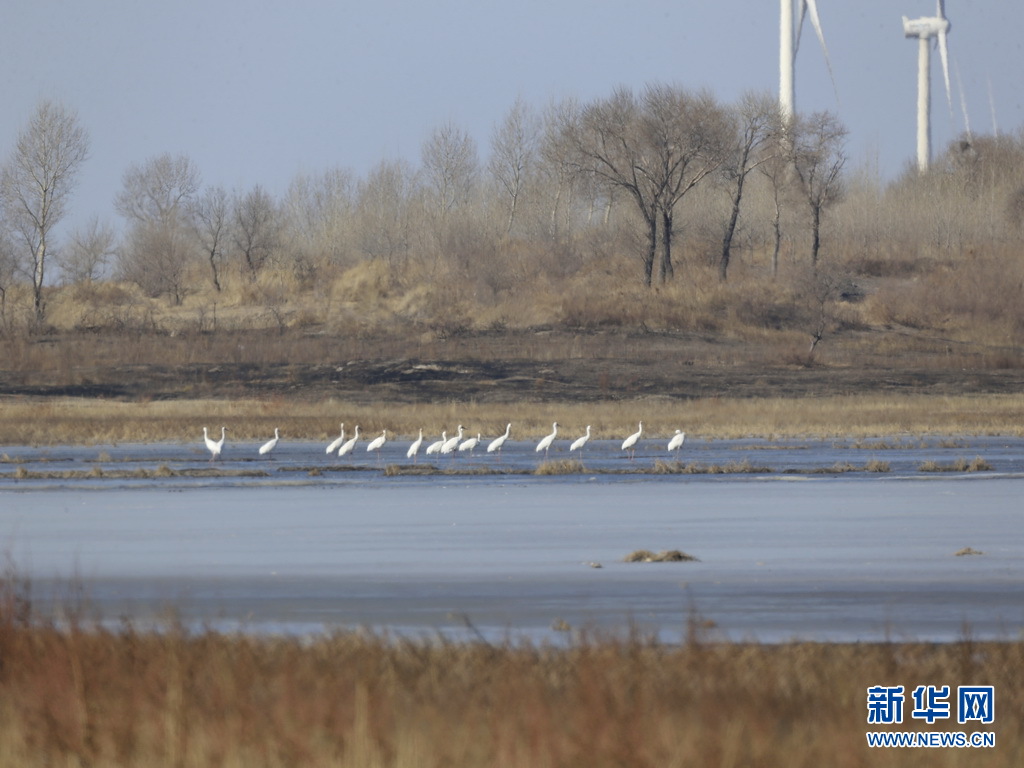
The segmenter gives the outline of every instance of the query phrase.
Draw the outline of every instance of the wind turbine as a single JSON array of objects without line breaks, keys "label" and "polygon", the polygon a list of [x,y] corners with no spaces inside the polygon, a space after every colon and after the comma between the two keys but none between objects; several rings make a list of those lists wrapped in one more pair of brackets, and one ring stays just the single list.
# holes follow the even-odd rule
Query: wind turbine
[{"label": "wind turbine", "polygon": [[[816,0],[781,0],[780,23],[780,81],[779,98],[780,112],[785,124],[790,124],[795,114],[795,59],[799,44],[799,38],[804,18],[808,13],[822,49],[830,77],[835,88],[835,82],[828,53],[816,7]],[[800,9],[799,23],[795,23],[794,3],[798,2]]]},{"label": "wind turbine", "polygon": [[940,53],[946,90],[947,99],[952,111],[952,104],[948,60],[947,34],[952,26],[944,13],[944,0],[937,0],[937,16],[913,19],[903,18],[904,35],[908,38],[918,38],[919,44],[918,69],[917,134],[917,159],[919,172],[924,174],[928,170],[931,153],[930,99],[930,59],[931,39],[936,38]]}]

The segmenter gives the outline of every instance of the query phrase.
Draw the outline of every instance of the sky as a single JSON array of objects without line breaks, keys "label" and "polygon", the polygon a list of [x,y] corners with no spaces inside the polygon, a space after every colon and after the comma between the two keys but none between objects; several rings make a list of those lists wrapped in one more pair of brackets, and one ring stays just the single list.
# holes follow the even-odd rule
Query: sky
[{"label": "sky", "polygon": [[[435,128],[449,122],[471,133],[485,161],[493,129],[519,97],[537,109],[566,96],[585,100],[606,96],[621,85],[638,90],[653,82],[710,90],[723,102],[733,102],[746,91],[778,93],[779,3],[774,0],[707,2],[679,0],[522,0],[500,3],[493,0],[292,0],[287,3],[258,0],[95,0],[9,0],[0,30],[0,81],[4,95],[0,121],[0,156],[6,157],[40,101],[51,98],[75,110],[91,137],[91,157],[83,167],[65,227],[77,226],[95,214],[118,225],[112,202],[127,168],[163,153],[188,155],[200,170],[205,184],[246,191],[256,184],[281,197],[297,174],[345,167],[361,177],[383,160],[404,159],[418,165],[422,143]],[[808,19],[796,63],[797,111],[832,110],[847,125],[850,167],[875,167],[884,181],[897,177],[915,157],[917,42],[903,37],[901,18],[934,15],[933,0],[818,0],[818,8],[834,71],[834,88]],[[946,103],[938,55],[932,57],[933,153],[964,130],[959,82],[974,134],[1018,132],[1024,124],[1024,4],[1018,0],[946,0],[955,108]]]}]

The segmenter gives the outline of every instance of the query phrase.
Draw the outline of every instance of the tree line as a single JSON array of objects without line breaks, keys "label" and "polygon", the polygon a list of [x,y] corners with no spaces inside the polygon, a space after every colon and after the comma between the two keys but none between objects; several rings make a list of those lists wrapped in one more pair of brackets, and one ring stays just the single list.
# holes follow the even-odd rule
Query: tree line
[{"label": "tree line", "polygon": [[654,83],[638,90],[623,87],[587,102],[567,98],[539,110],[518,99],[494,126],[485,162],[473,137],[451,122],[437,128],[423,141],[418,166],[406,160],[383,159],[363,177],[341,168],[297,176],[279,199],[258,184],[239,191],[203,184],[201,171],[186,155],[161,154],[128,167],[112,205],[123,226],[96,217],[56,243],[53,231],[69,211],[76,180],[88,159],[90,136],[73,111],[49,100],[39,104],[0,170],[0,311],[14,286],[31,287],[33,325],[45,325],[47,290],[58,283],[74,285],[112,279],[135,284],[148,295],[178,304],[197,291],[221,292],[229,280],[256,284],[267,269],[288,271],[300,285],[311,285],[328,273],[367,260],[380,262],[399,279],[414,264],[421,278],[442,261],[496,289],[523,277],[508,266],[516,253],[532,252],[545,271],[573,270],[583,252],[599,243],[635,266],[636,279],[650,288],[679,279],[680,249],[713,266],[720,281],[728,281],[736,252],[764,254],[774,276],[786,245],[803,272],[816,273],[829,235],[834,259],[842,249],[883,258],[893,245],[965,250],[992,239],[1020,239],[1024,225],[1024,135],[957,139],[924,178],[909,169],[887,186],[864,169],[851,173],[842,120],[828,112],[802,115],[784,124],[772,95],[751,93],[728,105],[708,91]]}]

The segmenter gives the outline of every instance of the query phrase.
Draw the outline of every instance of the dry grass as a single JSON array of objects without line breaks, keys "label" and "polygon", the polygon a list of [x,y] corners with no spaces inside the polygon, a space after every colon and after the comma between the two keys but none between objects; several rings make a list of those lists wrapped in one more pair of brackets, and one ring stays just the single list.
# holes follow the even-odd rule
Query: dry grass
[{"label": "dry grass", "polygon": [[924,472],[978,472],[991,471],[992,468],[988,461],[981,457],[977,457],[970,461],[964,458],[960,458],[949,464],[941,464],[932,460],[922,462],[919,466],[919,471]]},{"label": "dry grass", "polygon": [[550,460],[542,462],[536,469],[534,473],[537,475],[556,475],[579,474],[586,472],[586,469],[582,461],[571,459],[566,459],[562,460]]},{"label": "dry grass", "polygon": [[[886,446],[903,435],[1024,434],[1024,394],[944,397],[871,395],[796,399],[779,398],[609,401],[596,403],[538,403],[526,401],[504,406],[466,402],[360,405],[331,400],[315,402],[285,396],[264,399],[196,400],[133,402],[79,398],[9,399],[0,403],[0,445],[113,444],[129,442],[192,442],[201,439],[203,425],[216,432],[221,425],[229,426],[229,441],[267,439],[278,426],[284,440],[331,440],[338,435],[338,423],[344,421],[350,431],[358,423],[365,435],[387,428],[397,439],[409,439],[422,427],[426,436],[437,436],[462,422],[469,433],[495,437],[512,421],[512,440],[534,440],[549,432],[552,421],[559,421],[561,435],[579,435],[591,423],[594,439],[620,439],[636,430],[637,421],[645,421],[645,439],[666,439],[682,425],[692,437],[705,439],[811,437],[887,438]],[[866,443],[864,448],[879,448],[882,443]]]},{"label": "dry grass", "polygon": [[632,563],[636,562],[649,563],[674,562],[695,562],[700,560],[696,557],[677,549],[666,550],[655,553],[649,550],[642,549],[633,551],[624,557],[622,561]]},{"label": "dry grass", "polygon": [[[709,642],[701,636],[703,622],[691,618],[691,639],[682,646],[663,646],[638,634],[618,639],[582,634],[563,647],[410,640],[344,632],[303,639],[188,632],[171,619],[160,632],[141,631],[126,620],[116,631],[91,626],[76,613],[63,628],[33,621],[22,587],[4,590],[0,618],[0,766],[239,766],[342,766],[535,768],[549,766],[767,766],[954,765],[1017,766],[1024,745],[1019,714],[1024,708],[1024,643],[1012,642],[835,644],[791,643],[770,646]],[[909,692],[920,683],[996,686],[995,750],[869,750],[865,740],[867,687],[903,684]],[[911,720],[901,730],[926,727]],[[964,728],[944,724],[927,730]]]}]

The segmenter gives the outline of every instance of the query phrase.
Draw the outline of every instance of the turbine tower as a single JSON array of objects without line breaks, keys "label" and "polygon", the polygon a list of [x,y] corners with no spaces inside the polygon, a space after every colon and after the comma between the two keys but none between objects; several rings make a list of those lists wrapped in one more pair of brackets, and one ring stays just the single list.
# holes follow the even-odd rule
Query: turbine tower
[{"label": "turbine tower", "polygon": [[[795,60],[804,18],[808,13],[824,54],[830,77],[835,88],[835,82],[816,6],[816,0],[781,0],[780,17],[780,79],[779,100],[780,112],[785,124],[790,124],[795,114]],[[799,3],[800,13],[799,22],[795,23],[794,3]]]},{"label": "turbine tower", "polygon": [[937,16],[913,19],[903,18],[904,35],[908,38],[918,38],[919,44],[918,67],[917,134],[917,161],[919,173],[924,173],[928,171],[931,155],[930,94],[930,59],[931,39],[936,38],[940,53],[946,89],[947,100],[952,108],[948,59],[947,36],[951,26],[944,13],[944,0],[937,0]]}]

